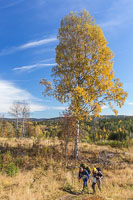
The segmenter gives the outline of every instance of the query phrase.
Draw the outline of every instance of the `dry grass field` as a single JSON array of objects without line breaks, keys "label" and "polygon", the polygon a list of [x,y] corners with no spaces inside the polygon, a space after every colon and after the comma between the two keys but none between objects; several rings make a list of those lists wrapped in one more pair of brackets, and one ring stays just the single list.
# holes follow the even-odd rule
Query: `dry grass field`
[{"label": "dry grass field", "polygon": [[[35,142],[34,139],[0,139],[0,144],[2,159],[2,164],[0,176],[0,200],[73,200],[71,199],[78,200],[133,200],[133,148],[127,149],[119,149],[113,148],[109,146],[101,146],[93,145],[85,143],[80,143],[80,149],[79,156],[80,160],[75,165],[75,161],[73,160],[71,155],[68,155],[68,159],[67,168],[64,167],[64,159],[62,151],[62,146],[58,140],[53,141],[49,140],[43,140]],[[97,167],[101,167],[104,175],[104,178],[102,182],[102,192],[97,191],[96,195],[92,195],[91,181],[88,185],[89,193],[79,195],[79,193],[82,189],[82,182],[79,182],[77,178],[78,174],[78,167],[81,162],[85,163],[92,168],[95,166]],[[9,162],[13,162],[20,169],[14,176],[9,176],[4,170]],[[72,148],[70,144],[68,153],[70,154],[71,148]]]}]

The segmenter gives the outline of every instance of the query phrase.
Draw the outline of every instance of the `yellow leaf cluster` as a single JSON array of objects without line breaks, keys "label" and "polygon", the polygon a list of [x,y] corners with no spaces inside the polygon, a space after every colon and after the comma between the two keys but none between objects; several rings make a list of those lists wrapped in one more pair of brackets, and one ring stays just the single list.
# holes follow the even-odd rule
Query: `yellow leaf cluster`
[{"label": "yellow leaf cluster", "polygon": [[112,106],[112,102],[116,103],[117,106],[121,107],[124,103],[128,94],[123,90],[121,81],[115,78],[114,74],[113,65],[113,60],[114,56],[112,52],[108,46],[108,44],[102,30],[99,26],[95,24],[95,21],[86,10],[79,13],[74,13],[72,12],[61,20],[61,25],[59,29],[58,37],[59,43],[56,48],[56,60],[57,66],[52,68],[52,73],[54,85],[54,89],[49,81],[48,83],[44,78],[41,84],[45,86],[45,93],[51,94],[50,90],[54,90],[53,91],[52,95],[58,100],[63,103],[68,102],[70,106],[72,113],[80,119],[87,116],[91,113],[97,117],[102,110],[102,106],[108,103],[113,112],[117,115],[117,110]]}]

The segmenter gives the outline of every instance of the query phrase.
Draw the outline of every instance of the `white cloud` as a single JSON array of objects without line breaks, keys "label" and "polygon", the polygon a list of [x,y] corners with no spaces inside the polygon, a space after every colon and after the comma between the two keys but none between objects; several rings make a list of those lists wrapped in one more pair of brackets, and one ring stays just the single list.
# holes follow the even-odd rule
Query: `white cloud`
[{"label": "white cloud", "polygon": [[18,101],[22,101],[24,100],[29,102],[29,101],[37,99],[33,97],[30,93],[25,90],[18,88],[12,83],[7,81],[0,80],[0,113],[8,112],[13,102],[17,100]]},{"label": "white cloud", "polygon": [[25,90],[19,88],[15,86],[12,82],[1,80],[0,81],[0,113],[8,113],[13,102],[16,101],[22,101],[24,100],[28,102],[30,106],[30,110],[31,112],[35,112],[49,110],[65,110],[66,108],[67,107],[55,106],[47,106],[40,104],[41,101]]},{"label": "white cloud", "polygon": [[105,105],[103,105],[102,107],[102,111],[103,109],[107,109],[109,107]]},{"label": "white cloud", "polygon": [[30,48],[43,45],[48,43],[56,41],[58,39],[55,37],[53,38],[49,38],[41,40],[30,42],[25,44],[18,47],[16,48],[22,49],[20,50]]},{"label": "white cloud", "polygon": [[42,64],[38,63],[37,64],[29,65],[27,65],[19,67],[13,68],[13,71],[21,71],[21,72],[25,71],[29,71],[35,69],[46,67],[50,66],[54,66],[57,64],[55,63],[51,64],[47,64],[43,63]]},{"label": "white cloud", "polygon": [[55,58],[50,58],[48,59],[44,59],[39,61],[39,63],[47,62],[52,61],[54,60],[55,62]]},{"label": "white cloud", "polygon": [[53,107],[49,107],[48,109],[57,110],[63,110],[67,109],[67,107],[59,106],[51,106]]},{"label": "white cloud", "polygon": [[50,42],[54,42],[58,39],[55,37],[51,38],[48,38],[36,41],[28,42],[22,45],[16,47],[12,47],[10,48],[4,49],[0,52],[0,56],[5,55],[11,54],[17,52],[17,51],[21,51],[27,49],[36,47],[41,46],[45,44],[52,43]]},{"label": "white cloud", "polygon": [[124,27],[122,26],[128,25],[126,24],[132,22],[133,16],[133,11],[132,13],[133,5],[133,1],[131,0],[119,0],[117,1],[113,1],[113,2],[109,9],[105,11],[106,18],[107,20],[99,25],[104,29],[108,30],[110,28],[117,28],[121,26]]},{"label": "white cloud", "polygon": [[47,110],[47,107],[46,106],[38,105],[33,103],[31,104],[30,105],[30,110],[33,112],[43,111]]},{"label": "white cloud", "polygon": [[111,27],[109,28],[114,27],[116,27],[122,24],[123,22],[123,20],[119,18],[120,19],[112,19],[104,23],[103,23],[99,25],[103,28],[106,28]]},{"label": "white cloud", "polygon": [[10,3],[7,3],[5,0],[3,5],[0,5],[0,9],[4,9],[15,6],[18,4],[19,4],[25,0],[20,0],[12,1],[10,0]]},{"label": "white cloud", "polygon": [[57,110],[61,110],[61,111],[66,109],[68,107],[58,106],[44,106],[33,104],[32,103],[30,107],[32,111],[32,112],[41,111],[52,110],[50,111]]},{"label": "white cloud", "polygon": [[133,105],[133,102],[127,102],[128,105]]}]

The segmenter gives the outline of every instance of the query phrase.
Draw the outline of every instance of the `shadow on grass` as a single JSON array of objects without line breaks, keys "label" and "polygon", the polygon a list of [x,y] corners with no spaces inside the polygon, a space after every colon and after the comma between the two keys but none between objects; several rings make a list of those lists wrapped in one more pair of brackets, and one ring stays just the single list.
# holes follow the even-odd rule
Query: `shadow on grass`
[{"label": "shadow on grass", "polygon": [[74,190],[74,189],[67,187],[63,188],[60,188],[61,190],[68,193],[72,195],[81,195],[82,194],[79,190],[79,192]]},{"label": "shadow on grass", "polygon": [[94,194],[89,192],[90,191],[81,192],[83,191],[75,191],[73,188],[69,187],[63,187],[65,188],[60,188],[61,190],[68,193],[72,195],[79,195],[90,194]]}]

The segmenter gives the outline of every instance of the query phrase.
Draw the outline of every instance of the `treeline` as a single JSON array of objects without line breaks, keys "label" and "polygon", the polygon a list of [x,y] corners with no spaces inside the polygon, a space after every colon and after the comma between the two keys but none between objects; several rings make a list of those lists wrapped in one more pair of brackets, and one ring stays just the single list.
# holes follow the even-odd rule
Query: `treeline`
[{"label": "treeline", "polygon": [[[111,118],[102,118],[94,119],[90,121],[85,121],[80,123],[80,139],[83,139],[87,141],[111,140],[115,140],[122,141],[127,140],[133,137],[133,117],[123,117],[125,118],[118,117],[115,117]],[[24,123],[25,130],[25,134],[23,136],[23,124],[20,120],[18,123],[18,137],[37,137],[50,138],[59,137],[57,138],[65,137],[63,138],[72,137],[73,134],[74,136],[74,131],[76,128],[72,120],[63,118],[59,118],[59,119],[46,120],[42,121],[30,121],[30,119],[26,120]],[[3,137],[16,137],[16,121],[9,121],[1,117],[0,122],[0,136]]]},{"label": "treeline", "polygon": [[89,140],[117,140],[122,141],[127,140],[133,137],[133,117],[114,117],[112,118],[101,118],[93,120],[89,122],[86,122],[86,126],[85,129],[87,133],[85,137]]},{"label": "treeline", "polygon": [[23,132],[23,124],[21,120],[18,123],[18,127],[16,127],[16,120],[13,121],[4,119],[5,118],[1,118],[0,121],[0,137],[16,137],[16,133],[18,130],[18,137],[24,137],[28,138],[29,137],[45,137],[43,138],[54,137],[56,134],[57,136],[58,126],[58,122],[48,121],[49,122],[44,121],[38,122],[34,121],[30,121],[29,119],[24,122],[24,135]]}]

